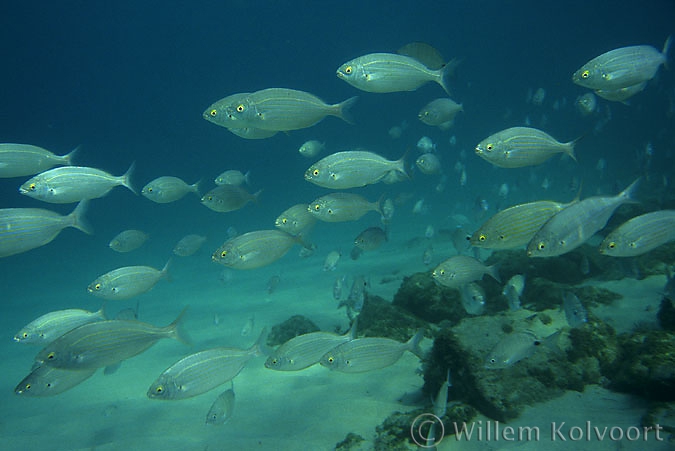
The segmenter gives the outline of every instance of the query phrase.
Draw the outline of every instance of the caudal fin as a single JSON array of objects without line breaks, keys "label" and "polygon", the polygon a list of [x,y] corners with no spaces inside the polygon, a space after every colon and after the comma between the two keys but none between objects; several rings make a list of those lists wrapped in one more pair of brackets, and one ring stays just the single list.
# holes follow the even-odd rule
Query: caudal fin
[{"label": "caudal fin", "polygon": [[451,95],[449,85],[449,78],[453,76],[456,69],[461,62],[461,60],[456,58],[452,58],[444,67],[439,70],[439,78],[436,80],[449,96]]},{"label": "caudal fin", "polygon": [[77,147],[67,154],[62,156],[62,159],[64,164],[69,166],[73,164],[72,161],[74,157],[78,152],[81,146],[78,145]]},{"label": "caudal fin", "polygon": [[88,206],[89,201],[85,199],[79,202],[77,206],[67,217],[70,221],[68,226],[76,228],[89,235],[93,234],[93,229],[84,216],[85,213]]},{"label": "caudal fin", "polygon": [[121,184],[126,187],[135,194],[137,195],[139,194],[137,190],[132,186],[131,181],[131,177],[135,168],[135,162],[133,162],[123,176],[121,176],[122,183]]},{"label": "caudal fin", "polygon": [[183,319],[188,307],[186,306],[172,323],[164,328],[167,330],[169,337],[177,340],[184,344],[188,345],[192,345],[192,341],[183,328]]},{"label": "caudal fin", "polygon": [[632,182],[627,188],[622,191],[619,195],[624,201],[626,203],[638,203],[639,201],[635,197],[641,177]]},{"label": "caudal fin", "polygon": [[417,356],[421,359],[425,358],[424,354],[419,345],[421,341],[424,337],[424,330],[420,328],[414,336],[410,338],[406,344],[406,349]]},{"label": "caudal fin", "polygon": [[351,107],[355,104],[358,99],[358,96],[354,96],[336,105],[336,112],[333,114],[346,122],[353,125],[355,124],[350,112]]}]

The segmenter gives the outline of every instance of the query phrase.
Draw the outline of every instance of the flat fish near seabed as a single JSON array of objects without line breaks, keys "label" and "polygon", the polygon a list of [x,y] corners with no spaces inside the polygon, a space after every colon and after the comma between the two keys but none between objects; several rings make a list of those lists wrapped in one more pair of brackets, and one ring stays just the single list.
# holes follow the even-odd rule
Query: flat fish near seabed
[{"label": "flat fish near seabed", "polygon": [[168,269],[170,264],[170,259],[165,265],[161,271],[148,266],[131,266],[118,268],[99,277],[88,285],[87,289],[89,293],[107,300],[125,300],[146,292],[153,288],[161,279],[169,277]]},{"label": "flat fish near seabed", "polygon": [[59,156],[43,148],[36,146],[27,144],[7,143],[0,143],[0,178],[21,177],[40,173],[59,165],[71,165],[73,157],[77,153],[79,146],[66,155]]},{"label": "flat fish near seabed", "polygon": [[281,258],[296,244],[306,245],[300,239],[280,230],[260,230],[246,233],[227,240],[212,255],[212,261],[234,269],[253,269],[268,265]]},{"label": "flat fish near seabed", "polygon": [[563,295],[562,307],[565,313],[566,319],[570,327],[575,328],[579,327],[588,321],[588,315],[586,309],[577,296],[570,292],[565,292]]},{"label": "flat fish near seabed", "polygon": [[69,309],[54,311],[44,314],[32,321],[15,334],[14,341],[26,344],[39,344],[43,345],[59,337],[65,333],[79,326],[87,323],[106,319],[104,314],[103,307],[98,311],[92,312],[80,309]]},{"label": "flat fish near seabed", "polygon": [[544,342],[549,343],[558,336],[559,332],[556,332],[549,336],[543,339],[538,338],[535,334],[529,331],[522,331],[509,334],[497,343],[493,349],[488,354],[485,360],[485,369],[502,369],[510,367],[516,363],[533,355],[539,347],[543,347]]}]

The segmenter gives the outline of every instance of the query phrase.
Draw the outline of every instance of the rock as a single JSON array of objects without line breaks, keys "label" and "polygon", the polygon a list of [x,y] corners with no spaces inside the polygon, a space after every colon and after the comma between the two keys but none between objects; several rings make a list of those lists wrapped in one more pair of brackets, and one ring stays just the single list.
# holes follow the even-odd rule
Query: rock
[{"label": "rock", "polygon": [[412,315],[405,310],[377,296],[367,294],[363,307],[359,315],[358,336],[385,337],[393,339],[398,341],[405,342],[421,328],[428,328],[428,324]]},{"label": "rock", "polygon": [[301,315],[294,315],[282,323],[279,324],[272,327],[267,339],[267,344],[270,346],[276,346],[282,344],[296,336],[321,330],[317,325],[307,318]]}]

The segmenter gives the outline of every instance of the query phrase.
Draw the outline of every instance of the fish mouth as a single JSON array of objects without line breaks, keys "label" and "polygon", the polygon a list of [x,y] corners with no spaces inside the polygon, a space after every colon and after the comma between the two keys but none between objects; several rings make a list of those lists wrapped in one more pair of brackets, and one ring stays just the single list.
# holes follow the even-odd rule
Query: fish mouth
[{"label": "fish mouth", "polygon": [[19,188],[19,193],[25,195],[27,195],[29,191],[26,189],[22,187]]},{"label": "fish mouth", "polygon": [[339,78],[345,78],[345,74],[338,70],[337,72],[336,70],[336,76]]},{"label": "fish mouth", "polygon": [[477,154],[481,154],[483,153],[483,149],[479,146],[478,145],[475,149],[475,153]]}]

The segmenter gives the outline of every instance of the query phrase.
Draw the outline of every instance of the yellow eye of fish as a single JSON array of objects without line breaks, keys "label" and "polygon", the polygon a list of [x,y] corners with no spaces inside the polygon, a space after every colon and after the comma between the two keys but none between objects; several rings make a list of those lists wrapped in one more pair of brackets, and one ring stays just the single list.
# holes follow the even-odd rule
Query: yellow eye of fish
[{"label": "yellow eye of fish", "polygon": [[635,248],[636,246],[636,242],[630,242],[629,245],[631,248]]},{"label": "yellow eye of fish", "polygon": [[221,253],[221,257],[223,257],[223,258],[227,255],[227,251],[222,251]]},{"label": "yellow eye of fish", "polygon": [[31,384],[26,384],[25,387],[26,390],[30,390],[31,386]]},{"label": "yellow eye of fish", "polygon": [[614,249],[616,247],[616,243],[615,242],[611,242],[608,244],[608,248],[610,249]]},{"label": "yellow eye of fish", "polygon": [[281,222],[284,224],[286,224],[288,222],[286,218],[283,218]]},{"label": "yellow eye of fish", "polygon": [[94,287],[95,289],[96,290],[100,290],[101,286],[100,282],[99,284],[98,282],[97,285],[96,283]]},{"label": "yellow eye of fish", "polygon": [[161,394],[163,391],[163,386],[160,385],[156,387],[156,393]]},{"label": "yellow eye of fish", "polygon": [[350,73],[351,75],[353,68],[352,70],[352,66],[347,66],[344,71],[344,73],[349,75]]},{"label": "yellow eye of fish", "polygon": [[210,116],[215,117],[217,114],[217,110],[215,109],[213,109],[209,112]]},{"label": "yellow eye of fish", "polygon": [[242,104],[241,104],[236,107],[237,112],[241,112],[240,113],[244,111],[245,110],[245,106]]},{"label": "yellow eye of fish", "polygon": [[27,338],[28,337],[28,333],[25,332],[22,334],[23,338]]},{"label": "yellow eye of fish", "polygon": [[589,70],[586,70],[582,72],[581,75],[582,78],[586,79],[588,78],[590,74]]},{"label": "yellow eye of fish", "polygon": [[445,270],[443,269],[442,268],[439,272],[440,275],[444,275],[445,274]]},{"label": "yellow eye of fish", "polygon": [[537,247],[539,250],[543,250],[545,247],[545,243],[543,242],[539,242],[541,243],[538,243]]},{"label": "yellow eye of fish", "polygon": [[54,352],[50,352],[47,356],[47,359],[51,360],[54,359],[55,355]]},{"label": "yellow eye of fish", "polygon": [[493,147],[493,145],[492,144],[488,144],[487,146],[486,144],[486,150],[491,151],[492,151]]},{"label": "yellow eye of fish", "polygon": [[33,191],[36,189],[36,184],[34,183],[32,183],[29,185],[29,189]]},{"label": "yellow eye of fish", "polygon": [[484,242],[486,240],[486,236],[482,234],[482,235],[479,236],[479,241]]},{"label": "yellow eye of fish", "polygon": [[151,188],[150,186],[147,190],[147,192],[152,192],[153,190],[152,186]]},{"label": "yellow eye of fish", "polygon": [[320,208],[320,204],[316,204],[314,207],[315,210],[318,211],[319,211],[321,207]]},{"label": "yellow eye of fish", "polygon": [[332,356],[327,359],[328,363],[332,363],[334,362],[334,358]]},{"label": "yellow eye of fish", "polygon": [[316,169],[311,173],[315,176],[318,176],[320,173],[321,172],[317,169]]}]

